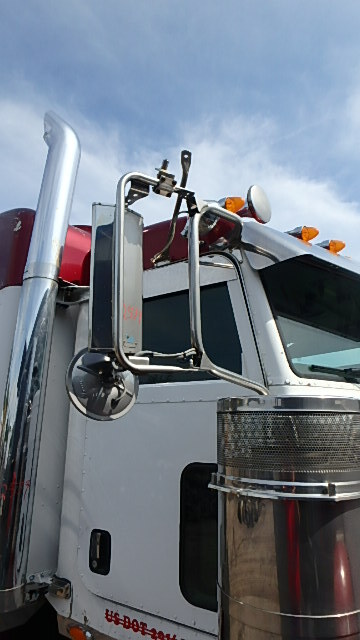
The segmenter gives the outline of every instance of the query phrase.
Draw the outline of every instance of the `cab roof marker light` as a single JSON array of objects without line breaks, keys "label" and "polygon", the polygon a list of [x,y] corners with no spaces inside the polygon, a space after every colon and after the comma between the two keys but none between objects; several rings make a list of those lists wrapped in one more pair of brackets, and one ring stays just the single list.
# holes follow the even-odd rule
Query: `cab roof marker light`
[{"label": "cab roof marker light", "polygon": [[290,231],[287,231],[286,233],[301,240],[305,242],[309,242],[313,239],[319,234],[319,230],[314,227],[300,226]]},{"label": "cab roof marker light", "polygon": [[264,224],[270,221],[271,217],[271,207],[268,199],[265,193],[261,187],[257,185],[252,185],[248,190],[246,200],[240,197],[228,197],[218,201],[218,204],[227,210],[237,214],[242,218],[246,217],[255,219],[259,223]]},{"label": "cab roof marker light", "polygon": [[240,197],[235,196],[233,197],[227,197],[225,200],[224,208],[227,210],[233,212],[231,213],[236,213],[240,211],[245,205],[245,201],[244,199]]},{"label": "cab roof marker light", "polygon": [[343,241],[337,240],[327,240],[317,244],[319,246],[328,250],[332,253],[336,254],[343,250],[344,249],[346,245]]}]

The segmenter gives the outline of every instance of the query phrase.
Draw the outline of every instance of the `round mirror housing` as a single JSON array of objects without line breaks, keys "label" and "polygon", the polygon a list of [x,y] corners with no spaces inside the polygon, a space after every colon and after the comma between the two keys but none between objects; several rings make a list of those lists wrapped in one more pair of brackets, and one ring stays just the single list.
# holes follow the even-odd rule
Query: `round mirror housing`
[{"label": "round mirror housing", "polygon": [[257,185],[253,185],[248,189],[247,196],[247,207],[252,217],[262,224],[266,223],[270,221],[271,217],[271,207],[268,199],[265,193],[261,187]]},{"label": "round mirror housing", "polygon": [[134,404],[138,391],[138,378],[130,372],[120,369],[116,360],[102,354],[90,352],[85,348],[75,355],[69,365],[66,377],[66,385],[68,394],[71,401],[82,414],[93,419],[103,421],[116,419],[126,414]]}]

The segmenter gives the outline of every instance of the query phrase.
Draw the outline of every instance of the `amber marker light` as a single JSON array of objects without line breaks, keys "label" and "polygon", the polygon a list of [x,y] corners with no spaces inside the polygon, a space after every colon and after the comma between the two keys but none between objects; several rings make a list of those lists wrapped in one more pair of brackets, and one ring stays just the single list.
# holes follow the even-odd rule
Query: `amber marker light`
[{"label": "amber marker light", "polygon": [[73,640],[93,640],[93,636],[90,631],[84,630],[82,627],[78,626],[73,626],[68,629],[68,632],[70,636]]},{"label": "amber marker light", "polygon": [[288,234],[298,238],[304,241],[305,242],[309,242],[313,239],[319,234],[319,230],[314,227],[313,227],[301,226],[303,227],[298,227],[292,230],[287,232]]},{"label": "amber marker light", "polygon": [[328,250],[332,253],[336,254],[343,250],[344,249],[346,245],[343,241],[337,240],[328,240],[323,242],[318,245]]},{"label": "amber marker light", "polygon": [[239,197],[227,197],[225,200],[225,204],[224,208],[229,211],[233,213],[236,213],[243,208],[245,204],[245,200],[243,198]]},{"label": "amber marker light", "polygon": [[228,211],[236,214],[243,218],[252,218],[263,225],[271,220],[271,206],[265,193],[259,185],[252,185],[248,190],[246,200],[241,197],[235,196],[224,198],[217,202]]}]

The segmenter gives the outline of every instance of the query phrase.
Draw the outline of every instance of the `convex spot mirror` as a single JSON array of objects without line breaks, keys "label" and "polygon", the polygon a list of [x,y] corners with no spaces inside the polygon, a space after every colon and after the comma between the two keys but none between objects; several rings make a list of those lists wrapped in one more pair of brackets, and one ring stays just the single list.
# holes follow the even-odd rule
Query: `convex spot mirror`
[{"label": "convex spot mirror", "polygon": [[66,387],[71,401],[80,412],[90,418],[103,421],[116,419],[126,414],[131,408],[135,402],[138,391],[138,378],[130,372],[120,369],[115,360],[104,354],[90,352],[85,348],[75,355],[69,365],[66,377]]}]

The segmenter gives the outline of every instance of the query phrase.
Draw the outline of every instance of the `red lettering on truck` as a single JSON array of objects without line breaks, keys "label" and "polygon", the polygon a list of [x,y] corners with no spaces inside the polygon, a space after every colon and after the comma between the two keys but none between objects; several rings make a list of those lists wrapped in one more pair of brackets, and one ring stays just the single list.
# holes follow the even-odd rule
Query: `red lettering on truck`
[{"label": "red lettering on truck", "polygon": [[105,618],[108,622],[116,625],[117,626],[121,625],[125,630],[131,630],[135,633],[139,633],[143,636],[150,636],[151,640],[176,640],[176,634],[171,635],[171,634],[156,630],[155,628],[148,628],[147,623],[125,615],[121,617],[119,613],[108,609],[105,609]]}]

